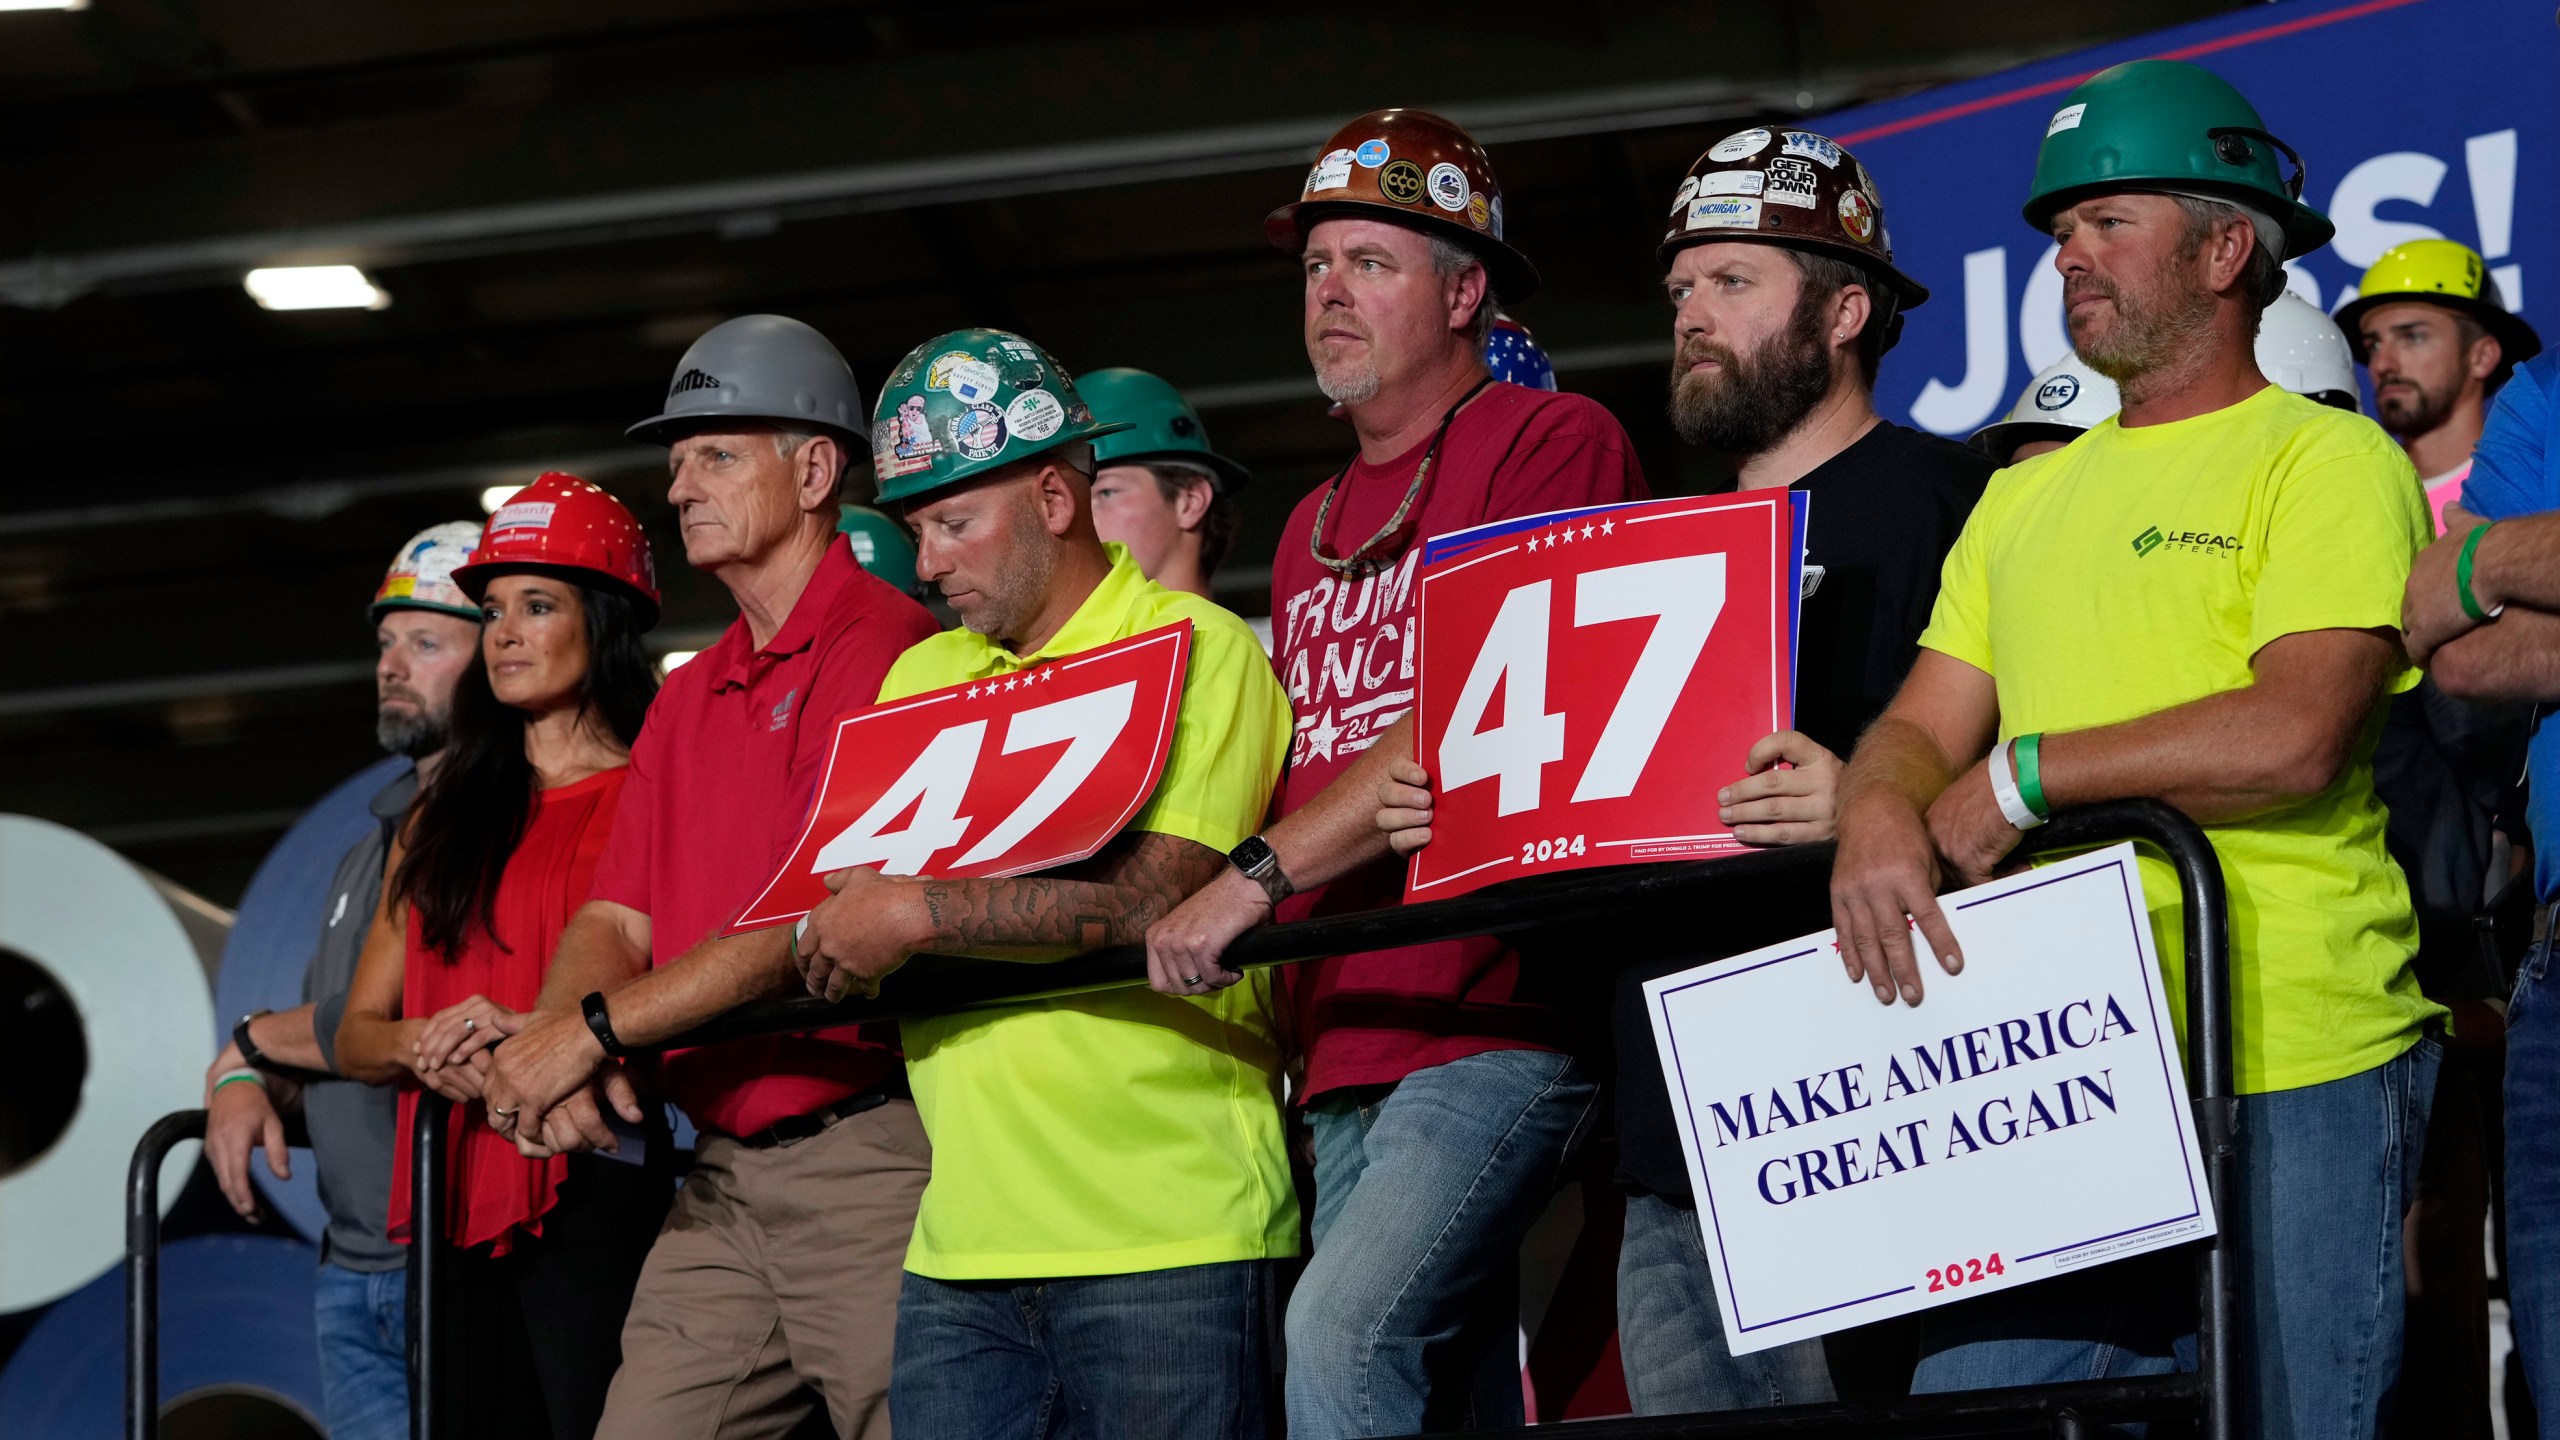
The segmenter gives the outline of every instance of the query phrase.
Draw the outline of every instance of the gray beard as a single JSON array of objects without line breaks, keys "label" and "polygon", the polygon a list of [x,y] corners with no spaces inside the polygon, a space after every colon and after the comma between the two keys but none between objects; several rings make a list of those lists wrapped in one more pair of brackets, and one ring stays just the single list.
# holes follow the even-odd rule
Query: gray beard
[{"label": "gray beard", "polygon": [[1381,389],[1382,381],[1374,363],[1354,366],[1344,366],[1330,372],[1319,366],[1317,376],[1320,392],[1331,402],[1346,405],[1362,405],[1374,400]]},{"label": "gray beard", "polygon": [[441,751],[449,741],[449,716],[424,712],[408,713],[378,712],[376,731],[378,743],[386,752],[420,760]]}]

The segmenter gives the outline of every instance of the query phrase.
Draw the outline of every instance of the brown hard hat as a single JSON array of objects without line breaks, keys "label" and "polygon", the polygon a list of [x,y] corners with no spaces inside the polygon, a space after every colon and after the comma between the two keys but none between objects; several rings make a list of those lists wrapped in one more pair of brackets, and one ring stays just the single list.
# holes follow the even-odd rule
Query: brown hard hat
[{"label": "brown hard hat", "polygon": [[1336,213],[1391,221],[1465,243],[1483,262],[1496,298],[1508,304],[1521,301],[1539,289],[1539,275],[1528,259],[1504,240],[1503,197],[1485,150],[1459,126],[1441,116],[1417,109],[1391,108],[1364,115],[1337,131],[1310,170],[1298,200],[1270,212],[1264,230],[1274,245],[1294,255],[1303,251],[1307,229]]},{"label": "brown hard hat", "polygon": [[1874,178],[1859,161],[1829,138],[1807,131],[1754,127],[1725,137],[1695,160],[1673,197],[1668,229],[1656,255],[1665,266],[1678,249],[1701,243],[1747,239],[1786,244],[1833,255],[1868,269],[1894,290],[1897,312],[1924,303],[1929,291],[1896,267]]}]

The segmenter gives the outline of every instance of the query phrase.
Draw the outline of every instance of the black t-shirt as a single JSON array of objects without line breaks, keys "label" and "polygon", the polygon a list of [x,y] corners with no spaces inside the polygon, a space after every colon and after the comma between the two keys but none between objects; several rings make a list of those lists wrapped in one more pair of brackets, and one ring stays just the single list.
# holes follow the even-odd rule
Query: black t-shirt
[{"label": "black t-shirt", "polygon": [[[1913,662],[1937,593],[1942,563],[1994,468],[1986,458],[1960,444],[1890,423],[1881,423],[1795,484],[1810,496],[1795,727],[1843,758],[1890,699]],[[1621,1176],[1645,1190],[1685,1201],[1690,1189],[1643,999],[1643,982],[1716,958],[1755,949],[1822,927],[1824,882],[1804,881],[1801,893],[1757,892],[1753,911],[1767,920],[1704,914],[1698,929],[1714,936],[1711,949],[1685,949],[1637,961],[1619,973],[1612,1006],[1617,1058],[1616,1110]]]}]

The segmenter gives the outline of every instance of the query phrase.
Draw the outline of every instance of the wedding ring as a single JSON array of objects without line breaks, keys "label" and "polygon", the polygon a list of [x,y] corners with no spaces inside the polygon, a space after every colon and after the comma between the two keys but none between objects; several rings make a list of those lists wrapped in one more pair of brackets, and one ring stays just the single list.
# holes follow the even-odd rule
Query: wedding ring
[{"label": "wedding ring", "polygon": [[466,1017],[463,1028],[466,1034],[471,1033],[476,1030],[476,1018]]}]

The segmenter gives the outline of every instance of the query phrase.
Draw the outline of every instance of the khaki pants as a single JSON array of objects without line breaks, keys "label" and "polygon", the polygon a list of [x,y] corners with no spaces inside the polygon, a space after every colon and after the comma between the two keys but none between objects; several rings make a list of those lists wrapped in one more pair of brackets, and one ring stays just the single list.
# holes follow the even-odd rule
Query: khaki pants
[{"label": "khaki pants", "polygon": [[903,1261],[930,1163],[930,1148],[911,1101],[895,1100],[837,1122],[818,1136],[762,1151],[708,1133],[641,1274],[622,1337],[622,1358],[597,1435],[608,1440],[759,1440],[787,1435],[822,1398],[836,1434],[844,1440],[885,1440],[889,1433],[887,1397]]}]

